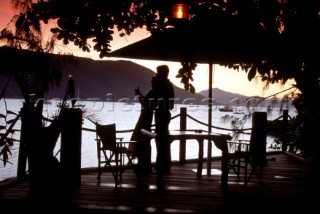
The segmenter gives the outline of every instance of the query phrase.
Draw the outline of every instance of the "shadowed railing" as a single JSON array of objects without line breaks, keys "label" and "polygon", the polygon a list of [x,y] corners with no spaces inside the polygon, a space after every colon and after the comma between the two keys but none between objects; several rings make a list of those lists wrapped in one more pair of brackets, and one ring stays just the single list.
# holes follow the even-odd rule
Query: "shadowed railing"
[{"label": "shadowed railing", "polygon": [[[176,119],[180,119],[179,130],[197,130],[195,129],[188,129],[187,126],[187,120],[188,118],[199,124],[204,126],[209,127],[208,123],[203,122],[195,118],[188,114],[187,113],[187,108],[185,107],[181,107],[180,109],[180,113],[171,117],[171,121]],[[270,131],[268,131],[269,133],[274,131],[275,129],[279,130],[279,127],[283,132],[285,131],[288,124],[289,115],[288,114],[288,110],[283,110],[283,115],[271,121],[268,121],[268,130],[270,126]],[[234,135],[241,134],[248,134],[249,136],[251,129],[252,131],[252,127],[248,128],[244,128],[240,129],[236,128],[228,128],[211,125],[211,128],[224,131],[230,131],[234,133]],[[186,142],[184,139],[180,139],[179,146],[179,163],[185,163],[186,159]],[[115,132],[120,133],[131,133],[135,130],[133,129],[128,129],[124,130],[118,130]],[[212,152],[211,144],[208,144],[208,146],[207,153],[208,151],[207,157],[212,157],[211,150]],[[91,132],[95,132],[95,129],[92,129],[83,127],[82,130],[85,131]],[[285,150],[287,143],[288,142],[282,142],[282,151],[286,151]],[[203,132],[207,132],[206,130],[202,130]],[[154,127],[154,124],[152,124],[152,127]]]}]

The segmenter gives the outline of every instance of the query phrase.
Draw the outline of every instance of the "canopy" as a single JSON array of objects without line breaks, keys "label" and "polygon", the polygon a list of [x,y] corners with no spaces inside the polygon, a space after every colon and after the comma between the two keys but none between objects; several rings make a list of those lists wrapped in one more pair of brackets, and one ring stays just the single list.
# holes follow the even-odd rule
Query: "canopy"
[{"label": "canopy", "polygon": [[170,28],[163,32],[154,33],[149,37],[127,46],[111,52],[111,57],[117,57],[149,60],[172,61],[192,61],[198,63],[207,63],[225,65],[240,63],[250,63],[253,59],[266,53],[270,46],[261,27],[255,22],[245,17],[228,16],[230,17],[211,17],[206,23],[198,24],[200,21],[194,20],[178,26],[174,28]]}]

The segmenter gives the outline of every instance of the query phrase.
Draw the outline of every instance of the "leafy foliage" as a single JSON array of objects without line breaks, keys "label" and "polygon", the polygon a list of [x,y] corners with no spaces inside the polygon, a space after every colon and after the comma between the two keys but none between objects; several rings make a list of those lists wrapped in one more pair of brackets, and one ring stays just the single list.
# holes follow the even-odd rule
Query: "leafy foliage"
[{"label": "leafy foliage", "polygon": [[[222,17],[229,16],[240,17],[248,17],[248,20],[256,20],[256,31],[262,31],[266,39],[260,41],[259,47],[248,47],[250,51],[259,51],[253,57],[251,63],[245,63],[237,61],[225,65],[231,68],[242,69],[247,72],[249,81],[258,75],[267,83],[281,82],[285,83],[288,79],[297,78],[297,74],[306,69],[314,71],[319,71],[319,64],[316,57],[310,54],[319,49],[320,24],[318,14],[320,7],[319,1],[299,1],[293,0],[287,1],[265,0],[219,1],[215,0],[199,1],[187,0],[190,7],[189,22],[194,22],[200,28],[207,29],[209,20],[204,20],[200,17],[209,17],[223,21]],[[41,26],[55,20],[57,24],[51,28],[52,36],[50,41],[60,40],[66,45],[71,44],[78,46],[83,52],[88,52],[92,49],[100,53],[101,58],[108,57],[111,50],[110,43],[116,30],[120,36],[131,35],[136,29],[144,27],[148,31],[152,33],[163,31],[178,24],[171,17],[172,0],[154,0],[150,1],[134,0],[111,1],[89,0],[78,1],[74,0],[67,1],[61,0],[39,1],[33,4],[31,0],[25,1],[14,0],[14,5],[22,11],[15,17],[14,22],[19,36],[23,36],[28,43],[28,48],[35,49],[43,39],[41,33]],[[194,91],[191,83],[192,73],[194,60],[187,59],[182,62],[182,66],[177,75],[185,85],[186,90]],[[5,30],[1,33],[9,38],[9,31]]]},{"label": "leafy foliage", "polygon": [[[0,154],[0,158],[3,162],[3,163],[5,167],[9,160],[9,156],[12,156],[10,148],[13,146],[14,142],[18,142],[18,140],[14,138],[14,135],[16,131],[14,127],[16,123],[19,119],[20,115],[13,112],[7,109],[7,108],[6,104],[5,107],[6,110],[5,114],[0,114],[0,119],[4,125],[0,126],[0,147],[1,149]],[[14,116],[14,118],[11,117]]]}]

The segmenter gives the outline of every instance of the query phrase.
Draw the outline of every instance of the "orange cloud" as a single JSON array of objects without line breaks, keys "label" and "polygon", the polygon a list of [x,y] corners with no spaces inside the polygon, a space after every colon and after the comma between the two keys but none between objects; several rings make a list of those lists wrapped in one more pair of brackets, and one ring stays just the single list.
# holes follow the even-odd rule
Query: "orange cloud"
[{"label": "orange cloud", "polygon": [[2,13],[7,14],[12,16],[16,11],[11,5],[10,0],[1,0],[0,3],[0,13]]},{"label": "orange cloud", "polygon": [[12,18],[17,12],[11,5],[10,2],[10,0],[1,0],[0,3],[0,29],[3,29],[9,22]]}]

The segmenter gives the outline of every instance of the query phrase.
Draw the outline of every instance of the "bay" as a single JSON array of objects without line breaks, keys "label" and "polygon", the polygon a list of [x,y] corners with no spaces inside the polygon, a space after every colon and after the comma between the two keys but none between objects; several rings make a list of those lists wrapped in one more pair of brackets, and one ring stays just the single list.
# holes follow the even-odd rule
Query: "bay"
[{"label": "bay", "polygon": [[[95,124],[91,120],[97,121],[102,124],[116,123],[117,131],[124,130],[133,130],[140,114],[140,103],[116,102],[104,102],[92,100],[80,101],[76,102],[83,110],[84,114],[82,127],[95,130]],[[179,115],[181,108],[187,108],[187,129],[197,129],[208,130],[207,124],[208,122],[208,106],[204,105],[192,105],[176,104],[174,109],[171,111],[172,117]],[[81,154],[81,168],[97,167],[96,145],[95,138],[95,133],[90,131],[82,131]],[[239,122],[245,114],[235,114],[231,112],[220,112],[218,109],[219,106],[213,106],[212,111],[212,126],[217,128],[212,128],[212,132],[232,135],[232,127],[231,122],[224,119],[229,118],[239,118]],[[0,161],[0,181],[6,178],[16,176],[19,147],[19,143],[15,143],[11,148],[11,155],[8,162],[5,167]],[[2,99],[0,102],[0,114],[6,115],[6,109],[18,113],[22,107],[23,99]],[[54,100],[49,100],[44,107],[43,115],[49,119],[58,113],[58,106],[61,100],[58,99]],[[198,152],[198,143],[192,140],[187,141],[186,152],[186,159],[192,159],[197,158]],[[174,141],[171,145],[171,156],[173,161],[179,159],[179,141]],[[277,106],[268,112],[268,121],[276,119],[283,114]],[[170,124],[170,129],[180,129],[180,117],[175,117]],[[117,137],[122,137],[126,140],[130,140],[131,132],[118,133]],[[152,161],[155,161],[156,155],[155,143],[153,139],[151,142],[152,150]],[[213,156],[221,156],[221,151],[213,145],[212,152]],[[59,138],[54,151],[59,160],[60,138]],[[251,120],[250,118],[242,125],[244,129],[251,128]],[[296,115],[295,109],[291,106],[288,106],[290,116],[292,117]],[[268,145],[273,142],[273,136],[267,136]],[[14,129],[20,129],[21,124],[19,119]],[[16,132],[12,137],[19,139],[20,132]],[[205,141],[204,150],[205,158],[207,153],[207,144]],[[262,106],[255,110],[266,111],[266,107]],[[0,121],[0,125],[5,125],[6,122],[3,117]],[[13,118],[15,115],[8,115],[6,119],[7,121]],[[249,135],[244,134],[239,138],[249,138]]]}]

